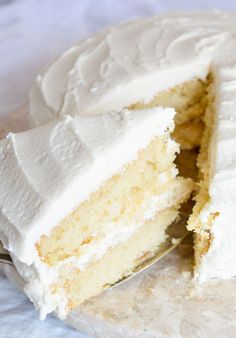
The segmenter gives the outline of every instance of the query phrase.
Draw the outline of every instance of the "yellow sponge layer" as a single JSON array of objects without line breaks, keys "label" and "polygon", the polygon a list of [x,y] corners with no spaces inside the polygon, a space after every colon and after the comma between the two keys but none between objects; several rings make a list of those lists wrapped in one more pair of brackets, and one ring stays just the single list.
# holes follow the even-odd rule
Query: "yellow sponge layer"
[{"label": "yellow sponge layer", "polygon": [[198,79],[196,79],[176,86],[166,91],[161,92],[156,95],[150,103],[136,103],[129,108],[134,109],[142,109],[158,106],[169,107],[173,107],[177,112],[175,119],[175,123],[176,127],[172,135],[175,140],[180,144],[182,149],[191,149],[200,145],[202,135],[204,128],[204,124],[202,120],[207,104],[207,93],[208,81],[204,82]]},{"label": "yellow sponge layer", "polygon": [[201,262],[202,255],[207,252],[211,241],[210,232],[211,226],[214,220],[218,216],[218,212],[209,214],[207,221],[203,223],[202,222],[199,217],[199,215],[203,209],[210,200],[208,189],[209,189],[209,180],[210,158],[210,150],[209,146],[213,131],[215,117],[214,110],[214,97],[213,80],[210,76],[209,84],[207,90],[207,94],[206,98],[207,102],[207,106],[203,121],[205,126],[203,136],[201,140],[200,151],[199,155],[197,159],[197,166],[199,169],[199,190],[197,194],[194,198],[196,202],[191,215],[188,222],[188,229],[195,232],[194,246],[195,260],[196,270]]}]

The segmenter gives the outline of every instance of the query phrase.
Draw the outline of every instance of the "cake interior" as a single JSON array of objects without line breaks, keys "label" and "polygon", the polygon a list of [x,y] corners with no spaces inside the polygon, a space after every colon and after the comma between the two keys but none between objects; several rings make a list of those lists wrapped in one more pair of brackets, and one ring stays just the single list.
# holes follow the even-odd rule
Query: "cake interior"
[{"label": "cake interior", "polygon": [[194,238],[195,268],[196,272],[200,264],[202,256],[207,252],[210,246],[212,238],[211,237],[211,230],[212,224],[214,220],[219,214],[218,212],[210,213],[207,219],[203,224],[199,216],[204,207],[210,202],[209,190],[210,176],[210,144],[215,122],[215,114],[214,110],[215,106],[214,84],[211,76],[207,89],[207,104],[204,116],[203,117],[204,127],[204,131],[203,135],[201,139],[199,155],[198,155],[196,164],[198,169],[198,191],[194,198],[195,202],[194,206],[193,211],[190,216],[188,223],[188,228],[190,231],[194,231]]},{"label": "cake interior", "polygon": [[87,299],[96,295],[129,273],[138,265],[148,257],[152,256],[166,237],[165,230],[177,217],[182,204],[187,201],[191,204],[190,197],[192,192],[196,187],[193,181],[197,182],[198,192],[194,198],[196,202],[189,224],[189,228],[197,233],[195,244],[197,256],[205,252],[208,244],[205,233],[210,233],[207,229],[198,224],[197,215],[207,201],[208,195],[207,191],[208,163],[207,148],[211,133],[210,128],[212,116],[212,98],[210,99],[210,91],[212,80],[210,76],[204,81],[196,79],[177,86],[167,91],[158,94],[150,103],[135,103],[129,109],[142,109],[156,106],[173,107],[177,112],[175,120],[176,127],[172,134],[172,138],[180,144],[180,151],[177,157],[178,145],[171,139],[168,133],[161,137],[156,138],[143,150],[139,153],[137,159],[130,163],[119,173],[104,183],[100,189],[89,196],[88,200],[83,202],[54,229],[49,236],[42,236],[36,246],[41,261],[52,268],[56,268],[58,272],[58,278],[51,287],[51,293],[62,292],[66,294],[68,309],[72,309]]},{"label": "cake interior", "polygon": [[[211,227],[214,220],[218,215],[218,213],[213,213],[209,215],[207,220],[204,224],[200,219],[200,213],[210,200],[208,189],[209,185],[210,153],[210,143],[213,132],[215,120],[215,101],[214,78],[210,72],[205,81],[197,79],[179,85],[165,92],[158,94],[150,103],[138,103],[132,106],[133,109],[137,109],[159,105],[166,107],[173,107],[177,112],[175,120],[176,126],[172,136],[180,145],[180,152],[177,156],[176,160],[176,164],[180,174],[184,177],[191,177],[197,184],[192,200],[189,200],[189,206],[188,210],[191,210],[187,228],[194,233],[194,247],[195,269],[196,272],[200,264],[202,256],[208,251],[211,243]],[[193,202],[193,210],[190,209]]]}]

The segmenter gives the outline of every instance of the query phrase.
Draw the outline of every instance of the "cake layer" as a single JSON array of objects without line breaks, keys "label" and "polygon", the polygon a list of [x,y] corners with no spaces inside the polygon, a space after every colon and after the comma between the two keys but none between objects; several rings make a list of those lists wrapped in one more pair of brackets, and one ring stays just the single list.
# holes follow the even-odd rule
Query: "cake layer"
[{"label": "cake layer", "polygon": [[167,90],[157,93],[155,97],[149,102],[139,102],[128,107],[133,110],[150,108],[158,106],[171,107],[177,112],[175,116],[175,128],[171,136],[180,144],[182,150],[183,149],[189,150],[201,145],[200,144],[204,128],[204,124],[202,120],[204,116],[207,103],[207,89],[209,85],[209,81],[208,77],[205,81],[196,78],[190,81],[188,81]]}]

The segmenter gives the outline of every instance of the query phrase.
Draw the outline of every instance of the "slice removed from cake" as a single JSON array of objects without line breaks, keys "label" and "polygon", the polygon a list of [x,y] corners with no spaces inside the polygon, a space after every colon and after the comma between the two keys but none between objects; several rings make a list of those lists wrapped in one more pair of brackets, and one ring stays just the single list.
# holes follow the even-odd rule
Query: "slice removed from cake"
[{"label": "slice removed from cake", "polygon": [[26,282],[25,291],[40,311],[42,319],[51,311],[56,311],[60,317],[65,316],[68,311],[93,296],[98,294],[130,272],[148,256],[154,254],[158,247],[166,238],[165,229],[177,218],[180,205],[188,199],[193,189],[193,180],[179,177],[174,161],[179,149],[178,144],[170,138],[170,134],[174,128],[174,109],[158,107],[150,109],[98,115],[81,115],[73,118],[68,116],[23,133],[9,135],[0,142],[0,155],[1,159],[0,174],[0,238],[11,254],[16,267]]}]

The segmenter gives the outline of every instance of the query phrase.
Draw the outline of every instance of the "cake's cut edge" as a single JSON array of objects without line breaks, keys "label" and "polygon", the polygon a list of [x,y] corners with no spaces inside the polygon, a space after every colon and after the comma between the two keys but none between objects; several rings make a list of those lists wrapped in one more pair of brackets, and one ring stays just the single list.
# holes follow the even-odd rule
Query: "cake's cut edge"
[{"label": "cake's cut edge", "polygon": [[208,209],[211,199],[209,191],[211,180],[210,174],[211,156],[211,143],[213,135],[215,122],[215,92],[213,74],[210,74],[209,79],[209,83],[207,89],[207,102],[206,111],[203,117],[204,129],[203,135],[201,139],[200,149],[197,161],[197,166],[199,169],[199,174],[198,192],[194,198],[195,202],[192,213],[188,221],[188,230],[193,231],[194,233],[194,239],[195,279],[201,280],[201,273],[200,273],[202,261],[210,248],[212,240],[212,226],[219,215],[219,211],[209,212]]}]

